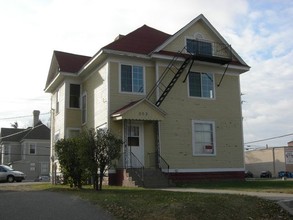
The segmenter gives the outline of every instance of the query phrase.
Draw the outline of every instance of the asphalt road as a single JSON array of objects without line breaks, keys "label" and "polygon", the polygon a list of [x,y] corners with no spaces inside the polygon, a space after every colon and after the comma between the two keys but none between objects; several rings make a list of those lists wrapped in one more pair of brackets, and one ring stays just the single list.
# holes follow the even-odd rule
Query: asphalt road
[{"label": "asphalt road", "polygon": [[61,193],[45,191],[0,191],[0,219],[3,220],[98,220],[110,220],[114,219],[112,216],[100,208],[86,201],[79,199],[78,197]]}]

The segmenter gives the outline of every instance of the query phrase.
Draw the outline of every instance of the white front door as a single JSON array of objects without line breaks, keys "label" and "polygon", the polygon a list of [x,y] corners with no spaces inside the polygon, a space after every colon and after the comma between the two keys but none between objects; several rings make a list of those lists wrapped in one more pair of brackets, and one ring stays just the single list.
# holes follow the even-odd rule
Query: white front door
[{"label": "white front door", "polygon": [[143,123],[136,122],[134,123],[129,123],[127,126],[127,140],[128,144],[127,148],[129,157],[128,162],[128,166],[135,167],[139,167],[144,166],[144,142],[143,137],[144,139],[143,130]]}]

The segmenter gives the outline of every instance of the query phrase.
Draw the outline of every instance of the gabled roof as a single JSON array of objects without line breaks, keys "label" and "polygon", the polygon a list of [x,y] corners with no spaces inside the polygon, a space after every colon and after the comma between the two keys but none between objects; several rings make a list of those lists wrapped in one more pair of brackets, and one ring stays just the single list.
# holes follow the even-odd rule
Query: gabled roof
[{"label": "gabled roof", "polygon": [[134,120],[142,120],[159,121],[164,120],[165,115],[166,113],[164,112],[156,106],[146,99],[141,99],[139,100],[130,102],[130,103],[120,108],[110,115],[115,120],[129,119]]},{"label": "gabled roof", "polygon": [[20,142],[25,135],[29,132],[31,128],[25,129],[7,128],[1,128],[1,133],[0,142],[5,141],[16,142]]},{"label": "gabled roof", "polygon": [[[218,38],[224,44],[229,45],[226,41],[207,19],[201,14],[194,19],[174,34],[172,35],[163,32],[148,26],[144,25],[126,35],[121,35],[114,41],[100,49],[93,57],[79,55],[57,51],[54,51],[53,57],[51,63],[51,65],[46,84],[45,91],[50,91],[49,86],[54,80],[58,78],[57,75],[61,72],[71,73],[77,75],[89,67],[96,60],[102,55],[118,52],[123,52],[131,54],[144,55],[148,56],[149,58],[153,57],[157,54],[162,55],[170,54],[169,55],[176,53],[175,51],[165,51],[164,48],[183,33],[185,31],[197,22],[202,21]],[[233,56],[232,64],[240,65],[245,67],[249,67],[236,52],[231,48]]]},{"label": "gabled roof", "polygon": [[13,142],[20,142],[27,139],[44,140],[50,140],[50,129],[40,121],[34,126],[36,127],[30,127],[26,129],[6,128],[1,128],[1,133],[0,142],[4,141]]},{"label": "gabled roof", "polygon": [[51,62],[51,66],[48,75],[45,88],[47,88],[54,79],[59,73],[59,72],[63,72],[77,74],[81,67],[87,63],[91,58],[92,57],[68,53],[59,51],[55,51],[54,50],[53,55]]},{"label": "gabled roof", "polygon": [[25,139],[31,139],[46,140],[50,140],[50,129],[40,121],[23,137],[23,141]]},{"label": "gabled roof", "polygon": [[54,51],[55,56],[57,60],[59,67],[59,71],[63,72],[76,73],[81,69],[81,67],[91,59],[91,57],[87,56],[80,55],[69,53],[58,51]]},{"label": "gabled roof", "polygon": [[101,49],[104,49],[134,53],[142,54],[147,55],[151,53],[152,51],[158,47],[170,37],[171,35],[168,34],[150,27],[146,25],[143,25],[143,26],[124,36],[120,36],[119,39],[109,44],[103,48]]},{"label": "gabled roof", "polygon": [[[228,43],[216,29],[208,20],[203,14],[201,14],[195,18],[190,22],[178,31],[167,40],[156,48],[155,50],[154,48],[154,53],[165,53],[165,51],[163,51],[164,47],[165,47],[169,44],[185,31],[197,22],[200,21],[201,21],[220,39],[221,43],[223,43],[227,45],[229,45]],[[243,59],[239,56],[235,50],[231,47],[231,51],[233,55],[237,58],[236,62],[234,61],[236,60],[232,61],[236,64],[238,60],[239,62],[239,64],[243,65],[248,67],[248,66]]]}]

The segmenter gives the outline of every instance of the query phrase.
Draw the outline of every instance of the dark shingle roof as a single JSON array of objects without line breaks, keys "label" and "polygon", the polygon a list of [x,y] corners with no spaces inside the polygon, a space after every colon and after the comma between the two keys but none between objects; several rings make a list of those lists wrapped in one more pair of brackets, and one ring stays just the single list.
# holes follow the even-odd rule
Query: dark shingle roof
[{"label": "dark shingle roof", "polygon": [[88,62],[91,58],[92,57],[80,55],[74,54],[58,51],[54,51],[55,56],[57,60],[60,70],[61,71],[63,72],[76,73],[80,70],[82,66]]},{"label": "dark shingle roof", "polygon": [[1,141],[19,142],[26,139],[31,139],[46,140],[50,140],[50,129],[40,121],[35,125],[37,126],[33,127],[30,127],[26,129],[5,128],[1,128]]},{"label": "dark shingle roof", "polygon": [[121,37],[117,40],[109,44],[102,49],[107,49],[128,52],[142,54],[147,55],[149,54],[169,38],[171,35],[167,34],[163,32],[147,26],[148,25],[143,25],[143,26],[126,35]]},{"label": "dark shingle roof", "polygon": [[81,68],[84,65],[92,58],[88,56],[86,56],[69,53],[58,51],[54,51],[53,56],[54,57],[55,56],[57,63],[57,65],[59,66],[55,67],[60,69],[56,71],[56,69],[50,69],[50,71],[47,78],[46,85],[45,87],[48,87],[51,82],[52,82],[59,72],[59,71],[64,72],[76,74]]},{"label": "dark shingle roof", "polygon": [[27,129],[23,129],[9,128],[1,128],[1,139],[0,141],[7,141],[16,142],[20,142],[25,135],[29,132],[31,128]]},{"label": "dark shingle roof", "polygon": [[50,138],[50,129],[40,121],[22,138],[24,139],[32,139],[45,140],[49,140]]}]

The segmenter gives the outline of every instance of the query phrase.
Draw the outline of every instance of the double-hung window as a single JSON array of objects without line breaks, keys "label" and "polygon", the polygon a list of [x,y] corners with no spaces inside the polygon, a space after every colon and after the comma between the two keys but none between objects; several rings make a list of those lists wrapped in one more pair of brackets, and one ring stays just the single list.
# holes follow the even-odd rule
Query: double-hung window
[{"label": "double-hung window", "polygon": [[193,120],[192,123],[192,136],[193,144],[192,142],[193,150],[193,155],[195,156],[199,156],[203,155],[204,156],[215,155],[215,126],[214,122],[206,121],[201,121]]},{"label": "double-hung window", "polygon": [[214,75],[210,73],[204,73],[194,72],[190,72],[189,75],[189,96],[192,97],[212,98],[214,98]]},{"label": "double-hung window", "polygon": [[36,153],[36,144],[29,144],[29,154],[31,155],[35,155]]},{"label": "double-hung window", "polygon": [[79,108],[80,106],[80,85],[76,84],[70,84],[70,98],[69,102],[70,100],[69,107],[72,108]]},{"label": "double-hung window", "polygon": [[143,93],[144,93],[144,77],[143,68],[142,66],[130,65],[121,65],[121,73],[120,80],[121,92]]}]

